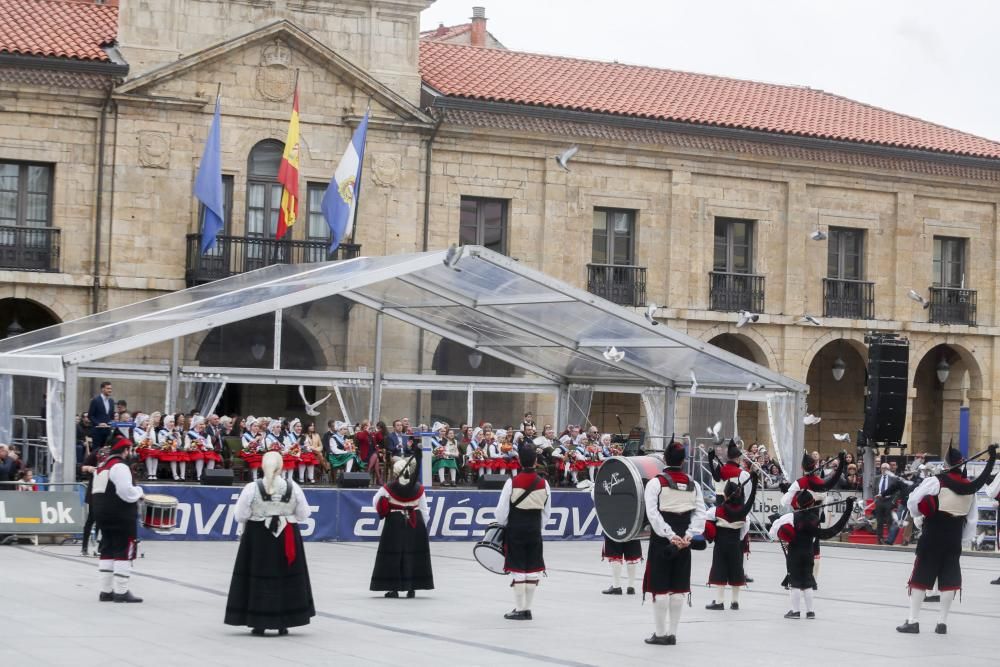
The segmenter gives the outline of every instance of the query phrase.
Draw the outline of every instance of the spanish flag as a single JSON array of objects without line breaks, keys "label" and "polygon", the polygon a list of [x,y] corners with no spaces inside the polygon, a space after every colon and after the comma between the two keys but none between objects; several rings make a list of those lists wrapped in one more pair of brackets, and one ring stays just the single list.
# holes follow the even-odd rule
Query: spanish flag
[{"label": "spanish flag", "polygon": [[281,202],[276,233],[276,239],[281,239],[294,224],[297,218],[299,191],[298,183],[299,179],[299,100],[298,89],[296,85],[293,102],[293,107],[286,139],[284,151],[278,174],[277,180],[283,187]]}]

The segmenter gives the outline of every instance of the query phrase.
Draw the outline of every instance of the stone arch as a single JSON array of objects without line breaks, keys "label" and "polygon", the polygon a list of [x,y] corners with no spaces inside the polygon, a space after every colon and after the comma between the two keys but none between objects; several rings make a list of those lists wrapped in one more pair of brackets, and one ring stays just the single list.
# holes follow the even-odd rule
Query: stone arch
[{"label": "stone arch", "polygon": [[[11,298],[0,298],[0,339],[40,329],[60,323],[62,320],[47,306],[31,299],[9,297]],[[40,416],[47,385],[45,379],[26,376],[15,376],[13,380],[13,410],[15,415]]]},{"label": "stone arch", "polygon": [[983,377],[984,371],[975,353],[975,349],[969,349],[963,342],[957,342],[955,336],[947,336],[944,340],[932,338],[925,341],[916,350],[911,346],[910,355],[910,361],[908,373],[908,386],[914,386],[916,371],[916,365],[913,360],[923,360],[931,350],[942,345],[946,345],[954,350],[965,364],[970,374],[970,389],[983,390]]},{"label": "stone arch", "polygon": [[867,365],[868,351],[864,339],[864,333],[850,330],[835,330],[830,331],[814,340],[803,356],[803,365],[806,370],[810,367],[818,353],[831,342],[838,341],[843,341],[844,345],[849,346],[860,355]]},{"label": "stone arch", "polygon": [[753,354],[753,361],[772,370],[781,372],[780,364],[772,346],[764,336],[752,329],[737,329],[733,324],[720,324],[700,334],[698,338],[704,342],[711,343],[713,339],[726,334],[734,336],[746,344]]},{"label": "stone arch", "polygon": [[[770,347],[762,337],[756,340],[751,336],[752,332],[734,332],[735,327],[715,327],[722,330],[707,340],[708,343],[742,358],[770,368],[768,357]],[[768,432],[766,409],[762,403],[751,401],[741,401],[736,407],[736,426],[741,437],[748,443],[757,442]],[[715,400],[692,397],[691,409],[696,416],[692,416],[692,420],[697,422],[708,412],[717,411],[719,402]],[[728,421],[722,420],[725,427]],[[697,432],[701,432],[700,423]]]},{"label": "stone arch", "polygon": [[[911,356],[917,363],[911,363],[912,375],[909,382],[911,397],[909,408],[909,436],[911,451],[943,454],[950,441],[959,442],[961,408],[966,407],[969,411],[969,443],[979,442],[987,430],[991,409],[990,403],[979,390],[982,385],[982,370],[977,358],[968,348],[960,344],[938,340],[926,343],[919,348],[918,356]],[[943,384],[938,377],[938,365],[942,359],[948,362],[948,374]]]},{"label": "stone arch", "polygon": [[[809,386],[808,407],[809,412],[823,419],[819,424],[805,427],[805,448],[810,451],[818,451],[822,454],[833,454],[842,447],[833,437],[834,433],[855,433],[864,424],[865,390],[867,378],[866,349],[862,343],[852,338],[841,338],[836,331],[833,336],[825,335],[826,342],[817,349],[815,344],[810,350],[809,364],[805,374],[805,380]],[[843,376],[837,381],[832,372],[834,363],[838,358],[844,361]]]}]

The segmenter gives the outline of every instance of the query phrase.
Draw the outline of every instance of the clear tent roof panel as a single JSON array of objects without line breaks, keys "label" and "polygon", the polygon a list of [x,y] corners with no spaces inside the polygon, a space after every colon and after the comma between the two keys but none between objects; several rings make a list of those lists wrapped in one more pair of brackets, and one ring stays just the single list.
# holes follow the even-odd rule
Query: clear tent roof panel
[{"label": "clear tent roof panel", "polygon": [[[742,391],[752,381],[769,390],[804,392],[807,388],[800,383],[664,326],[653,326],[633,310],[620,307],[484,248],[469,245],[455,267],[445,265],[446,250],[384,257],[365,257],[330,263],[272,266],[0,341],[0,372],[17,372],[36,356],[58,358],[65,365],[82,363],[338,294],[427,330],[475,347],[560,383],[602,381],[612,384],[659,385],[688,388],[692,370],[703,387]],[[611,343],[627,353],[618,364],[603,358],[604,347]]]}]

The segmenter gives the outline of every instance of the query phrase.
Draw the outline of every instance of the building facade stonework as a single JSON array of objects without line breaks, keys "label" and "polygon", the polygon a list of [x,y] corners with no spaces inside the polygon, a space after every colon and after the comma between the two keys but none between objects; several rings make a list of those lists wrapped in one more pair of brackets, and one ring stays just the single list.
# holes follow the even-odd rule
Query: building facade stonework
[{"label": "building facade stonework", "polygon": [[[625,288],[624,305],[659,304],[655,317],[672,327],[810,385],[809,410],[824,420],[806,431],[806,447],[834,451],[833,434],[860,429],[865,387],[866,331],[896,332],[911,340],[905,441],[916,451],[936,451],[958,432],[959,407],[969,408],[971,442],[984,443],[1000,426],[991,393],[1000,383],[999,161],[841,144],[798,144],[757,134],[689,133],[669,125],[450,98],[420,84],[419,14],[429,0],[224,0],[121,0],[117,49],[129,70],[105,86],[55,85],[27,64],[1,63],[0,163],[45,165],[52,177],[50,227],[60,231],[58,264],[46,270],[0,267],[0,327],[7,327],[16,306],[31,302],[58,323],[184,288],[206,260],[191,256],[188,235],[199,233],[199,205],[191,194],[218,89],[222,99],[222,165],[229,192],[226,235],[235,239],[267,237],[273,182],[266,174],[273,145],[284,141],[295,82],[301,99],[300,219],[290,234],[295,243],[321,239],[322,225],[310,227],[310,190],[325,188],[366,107],[372,112],[355,237],[363,256],[441,249],[469,238],[469,219],[496,202],[501,238],[484,226],[480,240],[558,279],[587,290],[604,271]],[[310,354],[301,363],[330,370],[371,368],[372,314],[333,301],[287,315]],[[385,329],[386,361],[398,372],[439,372],[451,352],[437,337],[392,324]],[[455,415],[451,399],[427,393],[386,392],[382,415],[410,415],[414,422]],[[610,431],[618,414],[631,425],[644,419],[637,395],[595,395],[590,421]],[[502,423],[534,409],[539,423],[553,419],[551,400],[532,396],[504,397],[500,415],[482,415]],[[212,365],[234,333],[185,339],[181,354],[186,363]],[[285,397],[257,386],[244,389],[234,404],[242,412],[288,413]],[[769,441],[767,410],[748,403],[739,405],[739,430],[745,440]],[[606,260],[597,221],[613,219],[628,261]],[[121,393],[140,405],[156,407],[163,390],[123,381]],[[738,329],[733,299],[761,304],[759,321]],[[111,361],[161,363],[171,351],[158,349]],[[580,147],[567,172],[552,157],[574,143]],[[259,247],[234,243],[244,254],[240,268],[255,268]],[[936,302],[933,311],[907,297],[910,289]],[[680,425],[694,408],[686,399],[677,405]],[[838,381],[830,371],[837,360],[846,368]],[[809,238],[818,229],[828,235],[822,242]],[[640,274],[644,298],[634,298]],[[327,259],[303,254],[298,261]]]}]

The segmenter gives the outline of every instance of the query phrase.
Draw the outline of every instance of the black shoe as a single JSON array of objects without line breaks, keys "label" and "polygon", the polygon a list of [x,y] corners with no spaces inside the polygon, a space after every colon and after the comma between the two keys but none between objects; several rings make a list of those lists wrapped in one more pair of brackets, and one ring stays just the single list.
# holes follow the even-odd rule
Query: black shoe
[{"label": "black shoe", "polygon": [[409,600],[415,598],[415,590],[411,590],[407,592],[406,596]]},{"label": "black shoe", "polygon": [[672,635],[663,635],[661,636],[654,634],[650,637],[643,640],[646,644],[661,645],[676,645],[676,638]]},{"label": "black shoe", "polygon": [[609,595],[622,595],[622,588],[620,587],[613,586],[602,591],[602,594]]},{"label": "black shoe", "polygon": [[800,612],[793,611],[789,610],[784,616],[784,618],[789,619],[800,619],[801,615]]},{"label": "black shoe", "polygon": [[745,575],[745,581],[748,583],[753,583],[754,579],[749,575]]},{"label": "black shoe", "polygon": [[114,597],[113,593],[107,592],[100,592],[99,597],[99,601],[104,602],[113,601]]},{"label": "black shoe", "polygon": [[525,610],[519,611],[515,609],[505,614],[503,618],[510,620],[530,620],[532,619],[530,610]]},{"label": "black shoe", "polygon": [[813,619],[817,618],[815,612],[810,611],[806,613],[806,618],[809,619]]},{"label": "black shoe", "polygon": [[278,636],[286,636],[290,633],[289,632],[287,628],[279,628],[278,631]]},{"label": "black shoe", "polygon": [[389,591],[385,593],[384,597],[387,598],[398,598],[399,596],[398,592],[396,591]]},{"label": "black shoe", "polygon": [[999,577],[996,579],[991,581],[990,583],[993,585],[1000,585],[1000,577]]},{"label": "black shoe", "polygon": [[739,610],[739,603],[737,602],[731,602],[730,607],[731,610]]},{"label": "black shoe", "polygon": [[265,628],[253,628],[251,632],[252,635],[257,636],[264,636],[265,632]]},{"label": "black shoe", "polygon": [[929,596],[925,596],[924,598],[924,602],[940,602],[940,595],[933,595]]},{"label": "black shoe", "polygon": [[131,593],[131,591],[127,591],[122,594],[113,594],[113,601],[117,603],[139,603],[143,602],[143,599],[138,597]]},{"label": "black shoe", "polygon": [[947,628],[946,624],[942,623],[938,623],[935,628],[935,633],[943,635],[947,633]]},{"label": "black shoe", "polygon": [[919,634],[919,622],[905,622],[896,628],[897,632],[911,634]]},{"label": "black shoe", "polygon": [[636,591],[635,592],[635,588],[631,586],[627,588],[626,593],[629,595],[635,595]]},{"label": "black shoe", "polygon": [[87,557],[89,556],[88,551],[85,547],[81,551],[80,555],[83,557]]},{"label": "black shoe", "polygon": [[721,602],[713,602],[704,607],[708,610],[725,610],[725,605]]}]

